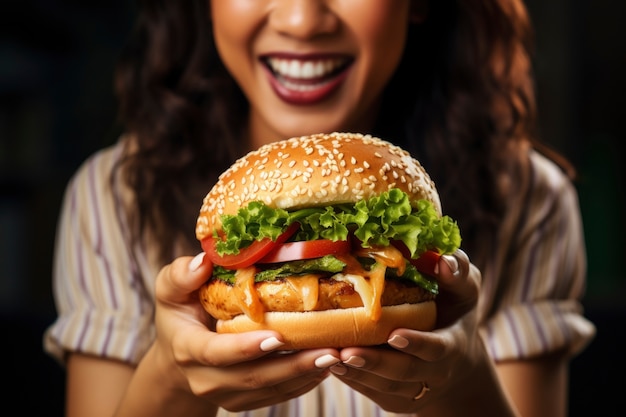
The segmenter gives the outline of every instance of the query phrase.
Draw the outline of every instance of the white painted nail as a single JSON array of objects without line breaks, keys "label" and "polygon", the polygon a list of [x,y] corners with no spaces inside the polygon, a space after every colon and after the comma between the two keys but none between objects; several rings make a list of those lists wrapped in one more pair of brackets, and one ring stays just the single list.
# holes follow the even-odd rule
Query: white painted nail
[{"label": "white painted nail", "polygon": [[395,335],[390,339],[388,340],[388,344],[394,347],[399,348],[405,348],[409,345],[409,341],[405,338],[401,336],[397,335]]},{"label": "white painted nail", "polygon": [[347,374],[348,370],[346,367],[340,364],[336,364],[331,366],[330,369],[331,372],[337,375],[343,375]]},{"label": "white painted nail", "polygon": [[449,268],[452,273],[452,274],[456,274],[459,269],[459,266],[458,261],[455,256],[447,255],[443,255],[442,258]]},{"label": "white painted nail", "polygon": [[265,352],[269,352],[274,350],[284,345],[284,343],[280,341],[275,337],[270,337],[270,338],[263,340],[260,345],[260,349]]},{"label": "white painted nail", "polygon": [[189,264],[189,270],[193,272],[197,271],[199,269],[203,262],[205,254],[204,252],[201,253],[195,256]]},{"label": "white painted nail", "polygon": [[320,357],[315,360],[315,365],[317,368],[324,369],[336,364],[340,362],[341,360],[329,354],[327,354]]},{"label": "white painted nail", "polygon": [[360,368],[364,366],[365,364],[365,360],[361,357],[355,356],[351,356],[348,360],[344,361],[344,364],[351,365],[349,366]]}]

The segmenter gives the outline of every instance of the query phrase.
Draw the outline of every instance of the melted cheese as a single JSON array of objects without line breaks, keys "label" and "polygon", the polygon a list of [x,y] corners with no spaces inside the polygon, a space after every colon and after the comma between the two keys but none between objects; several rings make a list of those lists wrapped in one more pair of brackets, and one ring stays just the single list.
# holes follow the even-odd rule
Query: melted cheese
[{"label": "melted cheese", "polygon": [[[350,283],[359,295],[368,316],[374,321],[378,321],[382,313],[381,300],[385,285],[385,274],[388,267],[397,269],[400,276],[404,271],[406,262],[399,250],[392,246],[381,248],[362,248],[357,252],[357,256],[370,257],[376,260],[376,264],[369,270],[364,269],[355,257],[351,255],[337,255],[346,265],[343,272],[334,275],[332,279]],[[257,270],[253,267],[237,270],[235,288],[239,305],[243,312],[256,322],[263,322],[264,309],[254,285],[254,276]],[[304,311],[312,311],[318,303],[319,293],[319,275],[310,274],[305,276],[287,278],[286,282],[301,296]]]},{"label": "melted cheese", "polygon": [[397,275],[400,276],[404,274],[406,267],[406,262],[401,252],[393,246],[378,248],[361,248],[356,254],[360,256],[373,258],[378,262],[383,264],[388,267],[397,269]]},{"label": "melted cheese", "polygon": [[362,302],[367,314],[371,318],[373,318],[373,307],[375,303],[375,296],[372,285],[370,283],[364,276],[353,274],[336,274],[333,279],[350,283],[361,298]]},{"label": "melted cheese", "polygon": [[310,311],[314,309],[318,302],[319,292],[319,275],[310,274],[305,276],[297,277],[291,277],[286,279],[287,283],[299,294],[303,302],[303,309],[306,311]]},{"label": "melted cheese", "polygon": [[354,257],[343,257],[340,259],[346,263],[345,274],[337,274],[332,278],[341,281],[346,281],[352,284],[355,290],[359,294],[367,314],[371,320],[378,321],[382,313],[382,309],[381,300],[385,285],[385,275],[387,267],[397,268],[399,272],[403,273],[405,268],[406,262],[399,250],[394,247],[391,246],[382,248],[361,248],[356,255],[374,258],[377,262],[370,271],[366,271]]},{"label": "melted cheese", "polygon": [[256,268],[252,267],[236,270],[234,288],[237,301],[240,308],[250,319],[256,322],[263,322],[264,309],[257,292],[255,288],[255,280]]}]

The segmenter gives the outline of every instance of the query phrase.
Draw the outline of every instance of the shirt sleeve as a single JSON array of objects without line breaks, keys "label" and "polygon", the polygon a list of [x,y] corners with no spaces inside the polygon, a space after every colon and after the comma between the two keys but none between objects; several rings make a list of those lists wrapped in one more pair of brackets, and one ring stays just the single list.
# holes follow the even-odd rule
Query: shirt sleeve
[{"label": "shirt sleeve", "polygon": [[526,358],[558,351],[573,355],[581,351],[594,336],[596,327],[584,317],[580,300],[585,290],[586,270],[586,256],[577,194],[572,184],[556,166],[538,154],[532,154],[532,184],[524,205],[520,209],[522,214],[515,234],[510,237],[512,244],[503,266],[498,291],[495,311],[487,320],[483,329],[483,335],[488,350],[493,358],[498,361]]},{"label": "shirt sleeve", "polygon": [[153,305],[152,296],[144,285],[127,236],[122,206],[110,180],[111,171],[119,148],[113,148],[97,153],[85,162],[68,184],[58,225],[53,274],[53,289],[58,316],[56,320],[46,331],[44,337],[44,349],[61,362],[67,352],[79,352],[134,363],[145,353],[153,337],[152,321],[153,315]]}]

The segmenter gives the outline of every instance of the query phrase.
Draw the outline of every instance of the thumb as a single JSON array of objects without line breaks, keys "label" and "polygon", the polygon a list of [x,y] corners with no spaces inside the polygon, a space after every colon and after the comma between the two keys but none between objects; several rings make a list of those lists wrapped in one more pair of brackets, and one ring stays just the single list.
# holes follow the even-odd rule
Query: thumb
[{"label": "thumb", "polygon": [[438,266],[439,270],[438,280],[439,286],[439,294],[437,295],[438,315],[438,327],[446,326],[455,321],[471,310],[477,305],[480,289],[481,276],[480,272],[470,261],[466,253],[461,250],[457,250],[453,255],[445,255],[440,258]]},{"label": "thumb", "polygon": [[194,257],[180,257],[162,268],[157,276],[156,283],[156,297],[158,301],[168,304],[183,304],[198,301],[195,293],[211,276],[213,268],[212,263],[205,257],[203,252]]}]

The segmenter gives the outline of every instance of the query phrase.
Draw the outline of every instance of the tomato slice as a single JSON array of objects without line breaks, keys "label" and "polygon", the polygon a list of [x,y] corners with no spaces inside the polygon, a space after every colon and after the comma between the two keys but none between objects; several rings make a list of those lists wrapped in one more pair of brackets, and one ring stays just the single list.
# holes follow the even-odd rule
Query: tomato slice
[{"label": "tomato slice", "polygon": [[348,241],[335,241],[322,239],[322,240],[305,241],[289,242],[276,245],[275,248],[259,261],[259,263],[275,263],[306,259],[319,258],[328,255],[344,253],[349,253],[351,249],[351,243]]},{"label": "tomato slice", "polygon": [[206,255],[214,264],[219,265],[227,269],[241,269],[253,265],[270,252],[278,245],[283,243],[297,231],[300,224],[296,222],[291,224],[275,241],[267,238],[254,242],[247,247],[240,250],[238,254],[233,254],[219,255],[216,251],[216,239],[211,236],[207,237],[201,241],[201,245]]},{"label": "tomato slice", "polygon": [[435,269],[441,256],[442,255],[437,252],[429,250],[420,255],[417,259],[409,259],[409,262],[415,266],[417,270],[427,275],[431,276],[435,276]]},{"label": "tomato slice", "polygon": [[439,253],[431,250],[429,250],[421,254],[418,258],[414,259],[410,258],[410,254],[408,249],[403,242],[399,241],[395,241],[391,243],[403,253],[404,257],[414,266],[415,266],[418,271],[430,276],[435,276],[435,268],[441,256]]}]

